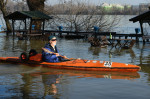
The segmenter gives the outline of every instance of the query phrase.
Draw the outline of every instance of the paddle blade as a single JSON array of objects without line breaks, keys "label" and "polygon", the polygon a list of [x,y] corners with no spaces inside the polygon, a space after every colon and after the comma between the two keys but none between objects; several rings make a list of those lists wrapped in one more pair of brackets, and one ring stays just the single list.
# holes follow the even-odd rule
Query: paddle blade
[{"label": "paddle blade", "polygon": [[42,48],[42,50],[48,53],[52,54],[54,52],[52,52],[45,48]]}]

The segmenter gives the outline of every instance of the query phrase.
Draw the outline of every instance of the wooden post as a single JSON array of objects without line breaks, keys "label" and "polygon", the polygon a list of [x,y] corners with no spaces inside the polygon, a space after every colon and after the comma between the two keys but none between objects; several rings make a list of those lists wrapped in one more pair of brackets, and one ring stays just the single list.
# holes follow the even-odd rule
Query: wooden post
[{"label": "wooden post", "polygon": [[14,21],[16,21],[12,19],[12,23],[13,33],[13,37],[15,33],[14,30]]},{"label": "wooden post", "polygon": [[32,23],[32,19],[31,17],[30,26],[30,33],[31,35]]},{"label": "wooden post", "polygon": [[[143,28],[142,23],[143,25],[142,21],[138,21],[140,22],[141,31],[142,37],[144,35]],[[136,36],[136,42],[137,40],[137,34]],[[143,41],[144,43],[146,42],[144,41]]]},{"label": "wooden post", "polygon": [[42,27],[43,31],[42,29],[42,35],[44,35],[44,30],[45,20],[43,20],[43,29]]},{"label": "wooden post", "polygon": [[[23,34],[25,33],[27,29],[26,28],[26,19],[23,19],[23,21],[25,25],[24,29]],[[24,31],[25,31],[25,32],[24,33]]]},{"label": "wooden post", "polygon": [[26,19],[24,20],[25,22],[25,29],[27,35],[27,28],[26,23]]},{"label": "wooden post", "polygon": [[143,39],[143,44],[145,44],[145,39]]},{"label": "wooden post", "polygon": [[149,42],[149,39],[147,39],[147,42]]}]

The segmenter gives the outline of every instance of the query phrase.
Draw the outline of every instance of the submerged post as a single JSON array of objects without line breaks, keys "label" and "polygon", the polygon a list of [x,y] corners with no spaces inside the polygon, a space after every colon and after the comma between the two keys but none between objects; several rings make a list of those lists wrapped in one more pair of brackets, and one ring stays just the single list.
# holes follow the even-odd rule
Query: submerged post
[{"label": "submerged post", "polygon": [[0,31],[1,33],[1,28],[2,26],[0,24]]},{"label": "submerged post", "polygon": [[12,19],[12,23],[13,33],[13,37],[14,35],[14,24],[15,20]]},{"label": "submerged post", "polygon": [[63,28],[63,26],[58,26],[60,37],[62,37],[62,33],[61,32]]},{"label": "submerged post", "polygon": [[136,36],[136,42],[138,42],[139,41],[138,36],[139,31],[140,33],[140,28],[135,28]]},{"label": "submerged post", "polygon": [[94,37],[97,38],[97,34],[95,33],[99,32],[99,27],[95,26],[93,27],[95,32]]}]

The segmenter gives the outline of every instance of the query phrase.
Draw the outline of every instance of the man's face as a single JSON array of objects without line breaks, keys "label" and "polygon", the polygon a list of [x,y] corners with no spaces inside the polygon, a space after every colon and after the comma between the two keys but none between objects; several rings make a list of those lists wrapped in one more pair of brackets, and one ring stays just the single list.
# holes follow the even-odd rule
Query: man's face
[{"label": "man's face", "polygon": [[53,38],[49,41],[51,45],[55,46],[57,42],[57,40],[55,36],[54,38]]}]

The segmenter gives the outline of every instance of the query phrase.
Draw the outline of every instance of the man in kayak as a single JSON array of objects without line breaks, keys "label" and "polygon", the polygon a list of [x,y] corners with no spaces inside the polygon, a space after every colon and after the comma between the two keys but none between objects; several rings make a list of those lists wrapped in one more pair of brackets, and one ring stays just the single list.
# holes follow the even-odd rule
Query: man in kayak
[{"label": "man in kayak", "polygon": [[[60,62],[64,60],[65,57],[66,59],[66,56],[63,56],[63,57],[59,55],[59,52],[56,46],[57,41],[56,37],[51,35],[51,36],[48,37],[49,43],[46,44],[44,48],[46,48],[49,52],[42,51],[42,60],[48,62]],[[53,53],[48,53],[51,52]]]}]

